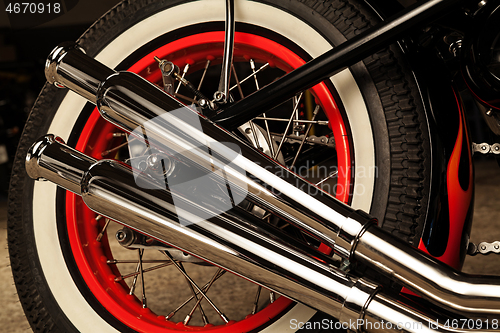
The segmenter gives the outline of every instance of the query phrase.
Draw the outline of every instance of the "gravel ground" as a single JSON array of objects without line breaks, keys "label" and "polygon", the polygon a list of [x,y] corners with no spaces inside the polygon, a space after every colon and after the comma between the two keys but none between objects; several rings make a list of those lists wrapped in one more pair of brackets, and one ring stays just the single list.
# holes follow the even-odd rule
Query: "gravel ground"
[{"label": "gravel ground", "polygon": [[[471,241],[477,244],[482,241],[489,241],[500,240],[500,230],[495,223],[500,209],[498,202],[500,195],[500,176],[495,161],[481,161],[476,164],[476,196],[475,201],[474,224],[472,230]],[[3,301],[3,305],[0,311],[0,332],[6,332],[13,333],[30,331],[29,324],[25,318],[20,304],[17,297],[10,269],[7,250],[6,233],[6,202],[2,201],[0,207],[0,297]],[[500,258],[491,255],[484,256],[467,257],[464,268],[465,272],[477,274],[500,274]],[[238,283],[231,280],[233,278],[226,274],[223,278],[230,279],[223,285]],[[244,301],[232,298],[233,310],[239,307],[233,302]],[[162,299],[158,299],[159,305]],[[155,281],[150,283],[159,283]]]}]

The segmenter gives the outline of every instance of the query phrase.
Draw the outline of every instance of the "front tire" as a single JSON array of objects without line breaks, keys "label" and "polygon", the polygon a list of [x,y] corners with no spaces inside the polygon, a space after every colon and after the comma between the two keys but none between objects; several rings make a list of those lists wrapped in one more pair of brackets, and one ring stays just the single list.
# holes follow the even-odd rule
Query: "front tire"
[{"label": "front tire", "polygon": [[[27,149],[38,137],[52,132],[79,149],[100,158],[103,151],[108,149],[103,138],[115,128],[99,119],[93,107],[77,95],[45,85],[27,122],[14,166],[9,199],[9,248],[14,276],[23,307],[34,331],[75,332],[114,332],[118,331],[167,332],[187,328],[175,324],[161,325],[163,319],[137,309],[132,302],[121,307],[118,301],[111,303],[103,290],[113,290],[114,282],[95,282],[91,273],[98,268],[101,254],[95,255],[93,264],[82,267],[83,247],[75,247],[75,242],[85,243],[82,234],[89,230],[75,228],[81,219],[91,216],[69,195],[48,182],[34,182],[26,178],[23,164]],[[428,195],[427,158],[429,154],[425,116],[419,104],[415,88],[396,49],[391,47],[374,55],[365,61],[333,77],[323,85],[328,94],[313,92],[333,125],[332,131],[337,147],[337,167],[341,172],[336,184],[342,184],[345,190],[336,191],[338,198],[359,209],[370,211],[386,223],[387,229],[413,243],[419,238],[425,213],[420,210]],[[211,37],[212,52],[217,49],[224,18],[223,1],[173,1],[167,2],[127,1],[114,8],[93,25],[78,41],[88,54],[110,67],[122,70],[132,68],[146,77],[154,61],[146,56],[158,51],[184,62],[196,62],[202,43],[195,36]],[[249,51],[263,58],[273,56],[284,63],[276,66],[284,72],[300,65],[300,60],[294,61],[278,56],[287,51],[304,61],[317,56],[372,25],[375,20],[357,1],[249,1],[236,3],[236,15],[241,36],[250,35]],[[303,305],[294,305],[283,301],[280,309],[275,305],[267,320],[258,321],[257,315],[228,326],[205,327],[206,330],[230,331],[292,331],[290,320],[305,322],[316,313]],[[275,52],[260,51],[264,40],[283,49]],[[189,41],[188,45],[179,46],[179,53],[171,52],[174,43]],[[326,111],[328,103],[337,105],[337,110]],[[192,51],[192,55],[181,55],[183,49]],[[104,247],[101,255],[108,256],[108,247]],[[103,227],[97,222],[94,229]],[[111,268],[113,275],[120,273]]]}]

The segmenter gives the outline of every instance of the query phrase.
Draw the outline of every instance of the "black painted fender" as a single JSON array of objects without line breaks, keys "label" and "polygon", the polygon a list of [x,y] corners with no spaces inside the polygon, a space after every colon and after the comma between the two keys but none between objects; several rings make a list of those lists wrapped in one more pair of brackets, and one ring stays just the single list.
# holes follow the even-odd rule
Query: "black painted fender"
[{"label": "black painted fender", "polygon": [[[398,43],[409,65],[417,84],[427,119],[427,125],[430,133],[431,157],[431,178],[430,197],[426,208],[427,212],[425,225],[418,248],[457,269],[461,269],[466,254],[472,221],[474,189],[471,144],[469,136],[468,125],[461,98],[454,86],[451,74],[434,50],[420,47],[410,37]],[[367,5],[383,20],[397,13],[404,8],[397,0],[364,0]]]}]

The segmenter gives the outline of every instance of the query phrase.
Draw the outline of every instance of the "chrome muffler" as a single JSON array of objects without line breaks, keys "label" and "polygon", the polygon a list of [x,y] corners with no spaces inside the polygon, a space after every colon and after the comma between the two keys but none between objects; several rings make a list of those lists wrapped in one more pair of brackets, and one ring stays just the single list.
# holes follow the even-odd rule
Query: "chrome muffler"
[{"label": "chrome muffler", "polygon": [[[141,160],[136,166],[131,158],[135,180],[144,183],[150,189],[174,190],[173,202],[178,202],[183,209],[198,202],[188,190],[183,190],[182,181],[170,180],[164,166],[172,161],[192,171],[201,178],[206,176],[220,188],[225,187],[229,190],[221,201],[227,203],[221,206],[217,201],[223,191],[213,195],[206,213],[199,216],[181,217],[180,223],[184,222],[189,227],[205,222],[212,213],[223,213],[234,207],[234,203],[243,197],[250,202],[295,225],[333,248],[338,255],[352,262],[357,261],[369,266],[408,288],[435,304],[466,318],[498,318],[500,314],[500,283],[497,277],[475,277],[460,273],[390,235],[374,225],[374,219],[362,212],[354,210],[326,194],[224,130],[135,74],[126,72],[117,73],[84,54],[77,46],[67,44],[55,48],[47,60],[46,73],[48,81],[60,87],[67,87],[97,104],[103,117],[128,132],[135,137],[139,148],[151,147],[165,153],[163,170],[158,177],[151,174],[145,178],[135,169],[141,169]],[[67,180],[61,181],[60,177],[47,178],[44,171],[37,171],[30,174],[33,178],[44,177],[63,186]],[[323,307],[313,305],[283,291],[275,290],[328,313]],[[135,227],[146,235],[152,232],[141,224]],[[31,161],[26,169],[36,169],[41,163]],[[115,216],[109,217],[126,224]],[[247,272],[238,272],[246,277]],[[169,184],[165,185],[165,177]]]},{"label": "chrome muffler", "polygon": [[[341,325],[334,326],[361,332],[403,332],[450,331],[443,324],[444,320],[414,309],[404,304],[403,300],[394,298],[384,294],[381,287],[367,280],[351,276],[336,267],[336,263],[332,258],[301,244],[270,224],[235,209],[200,220],[198,216],[207,216],[208,209],[177,194],[177,199],[169,189],[139,187],[137,183],[156,185],[147,174],[136,175],[129,165],[113,160],[96,160],[65,145],[61,139],[48,134],[32,146],[27,156],[26,165],[27,171],[31,178],[49,180],[81,196],[86,205],[96,212],[126,226],[232,272],[276,292],[338,318]],[[179,200],[185,200],[190,211],[179,208]],[[189,225],[182,225],[182,219],[199,221]]]}]

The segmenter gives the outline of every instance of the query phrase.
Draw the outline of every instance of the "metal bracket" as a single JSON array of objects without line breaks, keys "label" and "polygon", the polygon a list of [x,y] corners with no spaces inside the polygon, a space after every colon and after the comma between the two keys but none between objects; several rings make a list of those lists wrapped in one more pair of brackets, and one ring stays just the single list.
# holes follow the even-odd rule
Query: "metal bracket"
[{"label": "metal bracket", "polygon": [[228,102],[229,98],[229,85],[233,60],[234,42],[235,27],[234,8],[234,0],[226,0],[226,8],[225,31],[224,51],[222,64],[221,75],[219,84],[218,89],[214,94],[214,101],[220,104],[224,104]]},{"label": "metal bracket", "polygon": [[180,68],[171,62],[166,60],[162,60],[155,56],[154,58],[158,63],[160,70],[162,74],[163,83],[165,92],[170,93],[168,94],[174,95],[174,86],[175,80],[174,73],[178,73]]},{"label": "metal bracket", "polygon": [[162,251],[168,251],[173,258],[177,261],[195,263],[203,265],[210,265],[205,261],[186,253],[181,250],[175,249],[141,234],[129,228],[125,227],[116,231],[115,237],[119,244],[123,247],[131,250],[138,249],[146,249]]},{"label": "metal bracket", "polygon": [[496,143],[491,145],[487,143],[482,143],[478,144],[476,143],[472,143],[472,149],[473,155],[476,151],[477,152],[484,154],[500,154],[500,143]]}]

